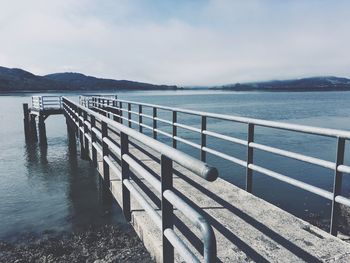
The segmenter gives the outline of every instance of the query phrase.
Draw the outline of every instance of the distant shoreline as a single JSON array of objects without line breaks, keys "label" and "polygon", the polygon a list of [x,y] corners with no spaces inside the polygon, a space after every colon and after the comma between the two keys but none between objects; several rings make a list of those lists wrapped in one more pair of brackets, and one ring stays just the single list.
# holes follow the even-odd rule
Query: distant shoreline
[{"label": "distant shoreline", "polygon": [[45,93],[94,93],[92,94],[104,93],[108,92],[113,93],[129,91],[170,91],[183,90],[187,90],[184,88],[163,88],[165,89],[159,88],[160,89],[154,88],[156,89],[126,89],[106,90],[78,90],[80,89],[74,90],[11,90],[0,90],[0,95],[5,94],[18,94]]},{"label": "distant shoreline", "polygon": [[305,92],[322,92],[341,91],[350,91],[350,87],[348,88],[300,88],[301,89],[295,88],[250,88],[243,89],[237,88],[239,89],[231,88],[212,88],[208,89],[213,91],[218,90],[223,91],[250,92],[248,91],[257,92]]},{"label": "distant shoreline", "polygon": [[83,94],[93,94],[108,93],[115,94],[119,92],[156,91],[211,91],[216,92],[214,91],[222,92],[220,91],[229,92],[268,92],[272,93],[291,92],[343,92],[350,91],[350,88],[342,89],[333,89],[335,88],[329,89],[288,89],[284,88],[278,89],[269,89],[265,88],[259,89],[244,89],[222,88],[178,88],[174,89],[129,89],[107,90],[28,90],[22,91],[24,90],[8,91],[0,91],[0,96],[12,95],[31,94],[37,94],[48,93],[46,94],[55,93],[60,93]]},{"label": "distant shoreline", "polygon": [[120,80],[100,78],[92,76],[88,76],[81,73],[73,72],[54,73],[42,76],[36,75],[24,70],[15,68],[0,67],[0,94],[5,93],[46,93],[51,92],[64,93],[89,93],[110,92],[137,91],[158,91],[169,90],[173,91],[180,90],[208,90],[213,91],[218,90],[222,91],[247,92],[311,92],[334,91],[350,91],[350,78],[331,76],[321,76],[292,79],[249,82],[218,85],[185,86],[154,84],[128,80]]}]

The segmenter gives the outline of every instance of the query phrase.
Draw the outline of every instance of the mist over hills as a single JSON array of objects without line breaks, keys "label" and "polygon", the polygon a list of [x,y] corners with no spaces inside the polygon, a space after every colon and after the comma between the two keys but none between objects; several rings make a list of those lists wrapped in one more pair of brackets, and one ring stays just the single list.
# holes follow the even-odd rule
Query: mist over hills
[{"label": "mist over hills", "polygon": [[[122,90],[167,90],[184,89],[175,85],[158,85],[126,80],[119,80],[99,78],[78,73],[70,72],[49,74],[44,76],[35,75],[25,70],[14,68],[0,67],[0,92],[17,92],[68,91],[105,91],[109,90],[113,91]],[[211,87],[199,87],[202,89],[240,91],[333,91],[350,90],[350,79],[331,76],[323,76],[319,77],[315,77],[286,80],[278,80],[259,82],[240,83]]]},{"label": "mist over hills", "polygon": [[111,90],[171,90],[179,88],[173,84],[172,86],[166,85],[157,85],[146,83],[124,80],[119,80],[98,78],[78,73],[58,73],[41,76],[35,75],[27,71],[21,69],[13,68],[0,67],[0,91],[7,92],[34,91],[82,91],[86,90],[88,91]]},{"label": "mist over hills", "polygon": [[320,77],[314,77],[297,79],[285,80],[277,80],[261,82],[241,83],[232,84],[220,86],[217,86],[210,88],[213,89],[239,91],[333,91],[350,90],[350,79],[331,76],[322,76]]}]

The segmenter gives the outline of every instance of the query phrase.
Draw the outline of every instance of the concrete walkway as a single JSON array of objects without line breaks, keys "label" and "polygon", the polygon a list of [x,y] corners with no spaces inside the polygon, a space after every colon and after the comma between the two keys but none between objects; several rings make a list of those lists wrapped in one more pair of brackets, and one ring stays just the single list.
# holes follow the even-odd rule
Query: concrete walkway
[{"label": "concrete walkway", "polygon": [[[202,209],[214,228],[217,240],[218,254],[218,262],[350,262],[350,244],[330,235],[325,232],[265,201],[219,178],[214,182],[208,182],[175,164],[174,175],[174,186],[185,199],[195,207]],[[148,250],[158,263],[162,261],[161,238],[161,232],[131,195],[132,224]],[[159,160],[160,156],[140,143],[135,141],[136,147],[130,147],[130,152],[138,162],[153,174],[159,178],[160,170]],[[191,240],[191,245],[200,252],[203,248],[196,229],[180,212],[174,212],[181,220],[176,220],[177,232]],[[151,202],[154,208],[160,208],[160,201],[158,192],[154,189],[141,177],[132,175],[136,189],[143,189],[145,198]],[[111,169],[111,191],[117,202],[121,205],[121,183]],[[98,171],[103,174],[102,156],[98,157]],[[180,257],[176,255],[177,261],[181,262]],[[115,141],[119,141],[119,137],[115,137]]]}]

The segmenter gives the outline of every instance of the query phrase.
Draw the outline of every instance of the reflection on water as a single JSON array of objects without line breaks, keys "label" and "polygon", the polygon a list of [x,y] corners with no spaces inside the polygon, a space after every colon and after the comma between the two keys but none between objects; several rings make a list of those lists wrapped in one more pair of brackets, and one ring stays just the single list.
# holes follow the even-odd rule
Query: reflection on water
[{"label": "reflection on water", "polygon": [[[26,144],[22,142],[17,145],[12,145],[5,153],[16,151],[16,160],[5,154],[1,155],[2,179],[1,197],[4,201],[0,209],[0,239],[15,240],[19,234],[28,233],[33,234],[48,230],[63,231],[79,230],[88,227],[108,224],[125,223],[119,207],[114,203],[104,198],[102,185],[98,174],[88,161],[81,160],[79,156],[69,151],[69,146],[64,132],[61,136],[54,138],[49,138],[49,146],[38,146],[38,144]],[[7,183],[7,189],[3,186]]]},{"label": "reflection on water", "polygon": [[[81,160],[77,154],[68,150],[67,140],[65,146],[67,149],[61,158],[52,158],[48,159],[48,146],[27,145],[27,161],[28,173],[34,176],[40,176],[41,183],[46,185],[49,194],[60,189],[64,190],[67,203],[63,206],[66,211],[62,215],[61,221],[64,227],[68,227],[73,230],[78,230],[87,226],[94,225],[98,225],[111,224],[121,222],[125,222],[121,214],[121,209],[112,202],[104,197],[104,191],[102,182],[98,174],[89,162]],[[51,207],[54,211],[57,208]]]}]

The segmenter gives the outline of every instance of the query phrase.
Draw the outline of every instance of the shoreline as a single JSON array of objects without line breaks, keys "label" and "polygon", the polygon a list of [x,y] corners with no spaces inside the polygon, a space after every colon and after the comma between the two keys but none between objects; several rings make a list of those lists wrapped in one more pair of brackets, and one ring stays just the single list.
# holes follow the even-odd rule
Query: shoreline
[{"label": "shoreline", "polygon": [[120,224],[115,226],[114,224],[95,227],[90,226],[78,231],[70,232],[63,232],[45,231],[39,235],[26,234],[20,235],[14,242],[8,241],[0,240],[0,262],[14,262],[18,263],[31,262],[127,262],[139,262],[152,263],[154,262],[145,248],[142,242],[130,225],[125,226]]}]

